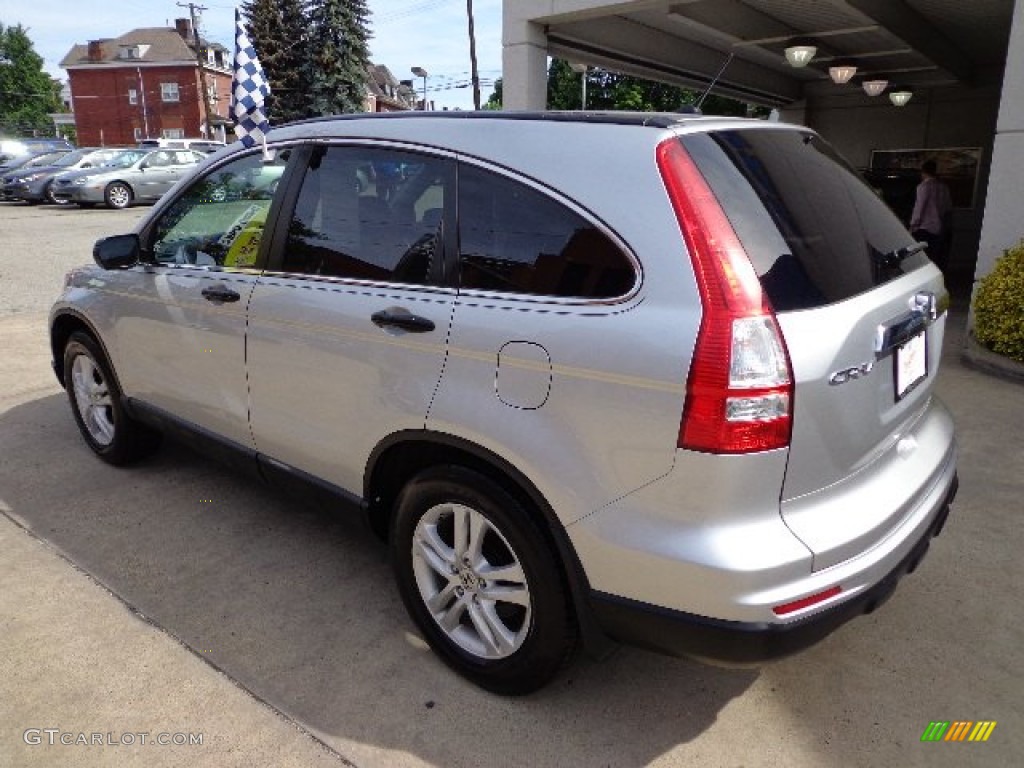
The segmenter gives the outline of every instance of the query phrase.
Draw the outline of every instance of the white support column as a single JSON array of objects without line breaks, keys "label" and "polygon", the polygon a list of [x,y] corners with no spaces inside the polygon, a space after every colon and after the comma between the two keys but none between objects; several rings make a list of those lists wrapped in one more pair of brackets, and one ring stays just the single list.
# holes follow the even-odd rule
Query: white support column
[{"label": "white support column", "polygon": [[1024,236],[1024,222],[1021,217],[1020,195],[1021,181],[1024,177],[1024,0],[1016,0],[1006,61],[986,202],[975,275],[975,281],[988,274],[1003,251],[1019,242]]},{"label": "white support column", "polygon": [[503,11],[503,77],[502,88],[503,108],[507,110],[543,110],[546,106],[547,76],[547,42],[542,26],[525,20],[526,12],[534,3],[524,2],[511,2],[505,1]]}]

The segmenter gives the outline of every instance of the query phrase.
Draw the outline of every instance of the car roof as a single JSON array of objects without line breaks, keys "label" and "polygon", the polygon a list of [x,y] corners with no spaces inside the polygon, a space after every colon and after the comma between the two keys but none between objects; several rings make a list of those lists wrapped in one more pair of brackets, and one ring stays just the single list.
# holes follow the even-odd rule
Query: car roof
[{"label": "car roof", "polygon": [[422,120],[426,119],[467,120],[529,121],[616,124],[668,128],[687,123],[696,122],[727,121],[750,122],[747,118],[733,118],[717,116],[706,116],[693,111],[671,112],[577,111],[527,111],[481,110],[477,111],[410,111],[375,113],[357,113],[310,118],[283,124],[274,128],[339,121],[362,120]]}]

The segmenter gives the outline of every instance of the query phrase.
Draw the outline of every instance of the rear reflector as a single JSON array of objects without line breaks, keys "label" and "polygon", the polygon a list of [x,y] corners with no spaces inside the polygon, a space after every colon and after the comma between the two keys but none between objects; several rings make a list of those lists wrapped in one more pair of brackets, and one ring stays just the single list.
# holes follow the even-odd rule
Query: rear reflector
[{"label": "rear reflector", "polygon": [[824,601],[840,593],[842,588],[837,585],[825,591],[788,603],[774,607],[773,612],[777,615],[785,615]]},{"label": "rear reflector", "polygon": [[657,147],[657,162],[690,254],[702,303],[702,318],[688,377],[686,398],[677,447],[715,453],[745,453],[787,447],[790,441],[793,392],[790,362],[776,318],[747,255],[723,209],[701,173],[678,140],[669,139]]}]

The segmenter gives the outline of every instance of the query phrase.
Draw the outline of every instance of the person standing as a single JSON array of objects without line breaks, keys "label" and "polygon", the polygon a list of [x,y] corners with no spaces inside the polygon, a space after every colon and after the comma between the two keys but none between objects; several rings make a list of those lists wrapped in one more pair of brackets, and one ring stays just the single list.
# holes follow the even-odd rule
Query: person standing
[{"label": "person standing", "polygon": [[922,164],[920,171],[922,179],[917,188],[915,203],[910,223],[910,231],[915,238],[926,243],[928,254],[945,274],[948,267],[948,243],[951,226],[952,203],[948,186],[937,177],[937,167],[934,160],[928,160]]}]

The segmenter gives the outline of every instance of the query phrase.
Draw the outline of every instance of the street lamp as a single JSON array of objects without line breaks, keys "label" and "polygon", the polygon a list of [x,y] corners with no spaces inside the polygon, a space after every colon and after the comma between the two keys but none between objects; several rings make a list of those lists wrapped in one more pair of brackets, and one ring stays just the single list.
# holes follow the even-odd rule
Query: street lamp
[{"label": "street lamp", "polygon": [[423,111],[426,111],[427,107],[427,81],[428,73],[424,68],[417,66],[411,68],[411,72],[417,77],[423,78]]},{"label": "street lamp", "polygon": [[582,63],[570,62],[570,68],[575,72],[581,74],[582,87],[581,102],[581,109],[586,111],[587,99],[587,79],[588,65]]}]

